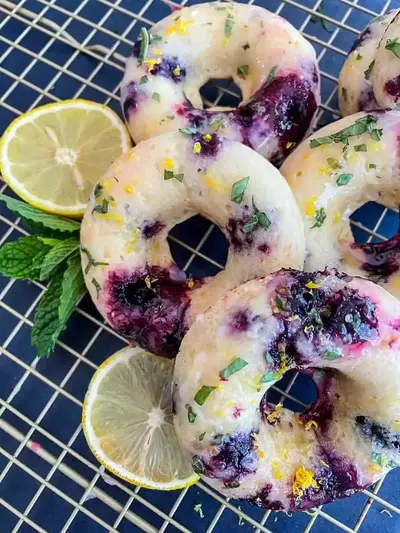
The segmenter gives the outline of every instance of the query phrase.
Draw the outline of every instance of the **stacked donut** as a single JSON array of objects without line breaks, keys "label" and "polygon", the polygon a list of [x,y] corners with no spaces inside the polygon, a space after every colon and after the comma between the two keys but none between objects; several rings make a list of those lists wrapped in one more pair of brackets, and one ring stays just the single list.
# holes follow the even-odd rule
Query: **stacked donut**
[{"label": "stacked donut", "polygon": [[[174,388],[175,427],[182,447],[189,455],[196,473],[226,496],[243,499],[270,510],[302,510],[353,494],[377,480],[400,463],[399,355],[400,305],[397,299],[372,281],[350,276],[374,277],[394,294],[398,295],[398,237],[379,245],[354,245],[348,226],[349,215],[367,200],[376,199],[397,207],[398,139],[400,135],[400,111],[374,111],[349,116],[327,127],[301,142],[312,129],[319,100],[319,73],[313,48],[287,21],[259,7],[217,2],[181,9],[155,25],[150,32],[143,29],[127,64],[121,92],[123,112],[136,146],[112,165],[107,175],[96,185],[82,224],[82,263],[87,287],[99,311],[120,335],[161,356],[176,357]],[[379,105],[387,106],[387,95],[396,96],[384,88],[381,97],[375,86],[382,87],[388,52],[393,54],[397,12],[372,22],[348,58],[340,80],[342,111],[346,114],[363,107],[366,91]],[[204,215],[221,229],[230,244],[226,268],[213,278],[193,279],[174,263],[167,241],[169,229],[196,214]],[[317,386],[318,399],[300,415],[267,401],[267,390],[292,368],[308,374]],[[199,89],[207,80],[232,77],[242,91],[243,100],[237,109],[202,108]],[[346,81],[352,60],[363,67],[375,60],[367,80]],[[279,171],[273,166],[287,158]],[[397,76],[393,65],[391,81]],[[382,49],[384,31],[388,37]]]}]

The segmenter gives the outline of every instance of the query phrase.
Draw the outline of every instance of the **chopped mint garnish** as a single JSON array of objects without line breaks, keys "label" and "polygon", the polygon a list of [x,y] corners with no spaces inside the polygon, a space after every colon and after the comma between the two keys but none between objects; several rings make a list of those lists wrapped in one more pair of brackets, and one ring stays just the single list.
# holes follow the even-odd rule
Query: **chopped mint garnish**
[{"label": "chopped mint garnish", "polygon": [[147,83],[149,79],[147,75],[144,75],[140,78],[139,85],[145,84]]},{"label": "chopped mint garnish", "polygon": [[232,202],[239,204],[243,201],[245,192],[249,183],[250,177],[251,176],[248,176],[234,183],[232,187],[231,194],[231,198]]},{"label": "chopped mint garnish", "polygon": [[140,45],[139,60],[143,62],[147,57],[148,50],[149,44],[149,35],[147,29],[143,26],[140,31],[140,37],[139,35]]},{"label": "chopped mint garnish", "polygon": [[353,176],[352,174],[346,173],[347,174],[342,174],[337,178],[336,182],[338,186],[342,186],[347,184],[352,180]]},{"label": "chopped mint garnish", "polygon": [[152,100],[154,100],[158,102],[160,102],[161,98],[159,93],[157,92],[153,92],[152,95]]},{"label": "chopped mint garnish", "polygon": [[91,281],[95,288],[97,293],[97,300],[99,297],[99,295],[101,291],[101,287],[98,281],[94,278],[92,278],[92,281]]},{"label": "chopped mint garnish", "polygon": [[355,152],[367,152],[367,145],[365,144],[355,145],[354,148]]},{"label": "chopped mint garnish", "polygon": [[188,419],[189,423],[194,423],[196,419],[197,415],[194,411],[192,407],[190,405],[188,408]]},{"label": "chopped mint garnish", "polygon": [[342,357],[342,354],[339,353],[335,351],[328,350],[324,352],[324,353],[322,356],[323,359],[331,361],[335,360]]},{"label": "chopped mint garnish", "polygon": [[375,60],[371,62],[369,66],[364,72],[364,76],[366,80],[370,80],[370,79],[375,62]]},{"label": "chopped mint garnish", "polygon": [[237,358],[225,368],[219,372],[219,377],[225,379],[236,373],[248,365],[248,362],[241,358]]},{"label": "chopped mint garnish", "polygon": [[232,15],[228,14],[228,17],[225,22],[225,30],[224,28],[225,37],[228,38],[231,36],[235,23]]},{"label": "chopped mint garnish", "polygon": [[321,227],[324,222],[326,218],[326,212],[324,208],[319,208],[321,209],[317,210],[315,217],[315,222],[311,229],[319,227]]},{"label": "chopped mint garnish", "polygon": [[386,44],[385,49],[391,51],[396,57],[400,58],[400,43],[399,43],[397,38],[393,39],[388,39]]},{"label": "chopped mint garnish", "polygon": [[238,76],[242,79],[246,79],[249,74],[249,66],[247,65],[242,65],[237,67],[237,72]]},{"label": "chopped mint garnish", "polygon": [[199,405],[202,406],[205,402],[208,397],[216,388],[215,386],[211,386],[203,385],[196,394],[194,398],[195,402]]}]

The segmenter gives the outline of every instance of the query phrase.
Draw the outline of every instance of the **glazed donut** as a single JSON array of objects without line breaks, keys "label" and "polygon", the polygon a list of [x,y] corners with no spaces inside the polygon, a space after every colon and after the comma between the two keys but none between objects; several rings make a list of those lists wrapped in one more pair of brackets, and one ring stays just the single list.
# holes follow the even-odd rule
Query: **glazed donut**
[{"label": "glazed donut", "polygon": [[398,178],[399,158],[400,110],[360,113],[340,120],[323,128],[302,143],[280,168],[291,187],[303,216],[306,238],[306,270],[321,270],[327,265],[336,267],[352,275],[359,275],[372,278],[400,299],[400,234],[383,243],[358,245],[354,243],[349,223],[349,216],[367,201],[375,201],[397,210],[400,200],[400,186]]},{"label": "glazed donut", "polygon": [[[128,58],[121,90],[123,112],[133,139],[136,143],[154,136],[184,128],[194,128],[203,134],[216,132],[224,137],[246,144],[274,163],[280,162],[306,135],[311,128],[319,101],[319,73],[314,49],[288,21],[258,6],[215,2],[185,8],[168,16],[153,27],[150,35],[143,28],[140,40],[135,44],[132,56]],[[209,79],[231,78],[242,89],[243,102],[237,109],[215,108],[204,110],[199,90]]]},{"label": "glazed donut", "polygon": [[[223,141],[216,135],[187,134],[173,132],[142,142],[115,162],[104,179],[96,186],[83,220],[81,229],[82,261],[86,284],[96,306],[117,332],[155,354],[174,356],[177,352],[182,336],[193,319],[227,290],[249,279],[269,273],[283,265],[301,268],[304,261],[304,233],[301,216],[289,187],[279,171],[261,156],[244,145],[228,140]],[[229,242],[228,260],[224,271],[209,279],[191,280],[173,261],[167,241],[168,230],[196,214],[201,214],[221,228]]]},{"label": "glazed donut", "polygon": [[339,105],[342,116],[346,116],[361,111],[368,111],[379,108],[383,109],[396,107],[400,98],[400,43],[396,43],[400,35],[400,17],[399,10],[395,9],[384,15],[372,19],[355,42],[342,68],[339,78]]},{"label": "glazed donut", "polygon": [[[229,292],[192,325],[183,340],[175,364],[173,401],[175,413],[174,422],[181,447],[192,459],[193,468],[208,483],[228,497],[244,499],[263,508],[286,511],[303,510],[351,495],[376,481],[392,468],[400,464],[400,395],[399,334],[400,302],[373,282],[330,272],[308,273],[284,270],[265,278],[251,281]],[[267,391],[290,369],[296,369],[311,376],[318,390],[318,399],[300,414],[268,402]]]}]

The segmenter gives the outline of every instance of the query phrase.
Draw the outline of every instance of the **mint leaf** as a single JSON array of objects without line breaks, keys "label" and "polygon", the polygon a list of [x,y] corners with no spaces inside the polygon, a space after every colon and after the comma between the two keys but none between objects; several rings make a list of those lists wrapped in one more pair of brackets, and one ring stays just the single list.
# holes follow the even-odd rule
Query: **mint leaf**
[{"label": "mint leaf", "polygon": [[65,269],[59,268],[53,277],[46,291],[41,298],[39,305],[34,318],[34,326],[31,333],[31,340],[32,344],[37,350],[39,357],[47,357],[54,349],[55,344],[62,328],[60,321],[58,308],[63,290],[62,286]]},{"label": "mint leaf", "polygon": [[[61,241],[52,248],[45,257],[43,261],[42,267],[40,273],[40,281],[47,280],[54,270],[66,259],[75,251],[79,249],[80,243],[77,239],[70,239],[63,241]],[[48,238],[47,241],[51,241]]]},{"label": "mint leaf", "polygon": [[247,361],[241,358],[235,358],[233,362],[231,363],[225,368],[219,372],[219,377],[225,379],[244,368],[244,367],[248,365]]},{"label": "mint leaf", "polygon": [[199,405],[202,406],[208,397],[216,388],[215,386],[211,386],[203,385],[196,394],[194,398],[195,402]]},{"label": "mint leaf", "polygon": [[38,231],[37,225],[39,224],[49,229],[62,232],[68,232],[70,233],[79,232],[80,228],[80,223],[66,218],[48,214],[25,203],[2,194],[0,194],[0,201],[4,201],[9,209],[14,213],[22,218],[29,226],[31,222],[36,226],[36,230]]},{"label": "mint leaf", "polygon": [[17,241],[8,243],[2,246],[0,250],[0,273],[7,277],[11,277],[15,279],[20,279],[39,280],[41,264],[44,258],[51,248],[37,237],[32,236],[20,237]]},{"label": "mint leaf", "polygon": [[79,299],[86,291],[86,287],[82,273],[80,255],[75,255],[68,260],[68,267],[64,274],[62,285],[62,296],[60,300],[59,311],[59,317],[62,328],[65,325],[75,308]]}]

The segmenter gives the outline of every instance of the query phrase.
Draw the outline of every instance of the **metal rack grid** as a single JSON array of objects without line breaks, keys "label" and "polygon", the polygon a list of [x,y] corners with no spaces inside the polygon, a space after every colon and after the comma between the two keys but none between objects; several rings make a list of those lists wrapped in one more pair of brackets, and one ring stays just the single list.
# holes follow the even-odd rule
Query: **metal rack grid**
[{"label": "metal rack grid", "polygon": [[[46,532],[126,531],[241,532],[335,532],[396,531],[400,529],[400,476],[396,470],[371,488],[350,499],[323,507],[312,513],[287,516],[227,501],[202,482],[178,492],[164,493],[135,488],[105,473],[87,449],[80,426],[80,414],[83,398],[89,379],[102,360],[123,345],[123,341],[99,318],[87,297],[83,299],[62,336],[51,359],[39,361],[29,344],[29,330],[32,325],[32,315],[44,289],[40,283],[16,282],[0,278],[0,533],[33,531]],[[0,132],[16,116],[36,106],[66,98],[83,97],[105,103],[119,111],[118,89],[123,69],[123,63],[142,25],[149,26],[169,13],[172,2],[158,0],[0,0]],[[400,4],[395,0],[325,0],[322,13],[323,0],[251,0],[245,3],[262,5],[288,18],[316,47],[321,70],[323,102],[320,111],[320,124],[337,118],[337,75],[353,40],[370,18]],[[222,267],[223,259],[214,256],[216,229],[208,223],[197,220],[189,233],[187,228],[170,237],[171,248],[178,263],[196,274],[211,274]],[[392,235],[398,216],[375,204],[352,220],[355,237],[361,240],[382,240]],[[310,399],[302,394],[306,388],[301,382],[302,376],[292,375],[275,387],[275,394],[285,399],[290,407],[302,408]],[[0,206],[0,245],[27,232],[19,220]],[[214,105],[227,95],[236,96],[235,88],[219,88]],[[12,194],[4,183],[0,181],[0,191]],[[199,3],[182,0],[181,5]]]}]

